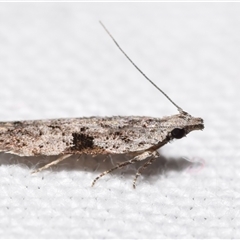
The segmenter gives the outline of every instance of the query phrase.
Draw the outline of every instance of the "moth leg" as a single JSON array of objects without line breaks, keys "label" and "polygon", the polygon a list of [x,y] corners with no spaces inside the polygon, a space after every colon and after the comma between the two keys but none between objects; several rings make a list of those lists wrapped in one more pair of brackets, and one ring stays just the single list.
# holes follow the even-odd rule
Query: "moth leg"
[{"label": "moth leg", "polygon": [[92,187],[93,187],[97,180],[107,174],[110,173],[115,170],[134,163],[137,162],[144,160],[149,157],[152,156],[152,152],[148,151],[147,151],[145,152],[144,152],[131,159],[124,162],[118,164],[114,167],[102,173],[97,177],[96,177],[92,183]]},{"label": "moth leg", "polygon": [[36,173],[49,168],[50,167],[56,165],[65,159],[73,155],[70,154],[66,154],[68,155],[64,155],[60,157],[56,160],[49,163],[40,168],[37,169],[32,172],[32,174]]},{"label": "moth leg", "polygon": [[157,151],[153,151],[155,152],[152,152],[152,154],[151,158],[140,167],[137,172],[133,181],[133,188],[136,188],[136,182],[138,178],[141,174],[144,169],[145,169],[154,162],[157,158],[158,156],[159,158],[159,153]]}]

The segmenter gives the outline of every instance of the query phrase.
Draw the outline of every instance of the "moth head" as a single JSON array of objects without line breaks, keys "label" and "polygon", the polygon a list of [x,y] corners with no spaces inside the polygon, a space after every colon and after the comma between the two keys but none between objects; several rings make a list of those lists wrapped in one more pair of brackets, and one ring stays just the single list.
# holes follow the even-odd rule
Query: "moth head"
[{"label": "moth head", "polygon": [[192,131],[197,130],[203,130],[204,126],[203,119],[199,118],[193,117],[189,114],[185,112],[180,112],[182,113],[172,116],[171,122],[170,137],[172,139],[180,139],[185,136]]}]

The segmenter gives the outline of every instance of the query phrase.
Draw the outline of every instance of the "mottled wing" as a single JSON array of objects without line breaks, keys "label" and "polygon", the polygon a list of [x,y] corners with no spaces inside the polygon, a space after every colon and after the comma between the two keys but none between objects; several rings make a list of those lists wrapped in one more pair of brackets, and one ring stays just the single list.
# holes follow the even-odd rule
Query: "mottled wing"
[{"label": "mottled wing", "polygon": [[0,122],[0,151],[12,153],[22,156],[50,155],[69,154],[80,154],[85,153],[93,155],[111,153],[118,153],[139,152],[153,147],[164,139],[164,129],[159,129],[159,119],[155,119],[146,117],[112,117],[108,118],[94,117],[89,118],[61,119],[11,122]]}]

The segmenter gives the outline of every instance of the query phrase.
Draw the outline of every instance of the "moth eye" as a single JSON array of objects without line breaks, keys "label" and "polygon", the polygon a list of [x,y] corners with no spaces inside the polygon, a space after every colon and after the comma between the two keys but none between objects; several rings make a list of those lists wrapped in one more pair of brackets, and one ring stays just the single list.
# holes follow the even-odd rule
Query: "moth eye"
[{"label": "moth eye", "polygon": [[184,129],[176,128],[172,130],[171,133],[172,137],[177,139],[181,139],[185,134],[185,130]]}]

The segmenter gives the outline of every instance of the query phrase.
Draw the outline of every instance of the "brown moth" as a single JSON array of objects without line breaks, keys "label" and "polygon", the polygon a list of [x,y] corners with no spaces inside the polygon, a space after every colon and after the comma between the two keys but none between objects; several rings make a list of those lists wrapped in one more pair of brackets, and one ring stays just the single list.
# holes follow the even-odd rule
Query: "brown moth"
[{"label": "brown moth", "polygon": [[145,161],[142,166],[138,169],[133,182],[133,187],[135,188],[137,179],[145,168],[152,163],[158,158],[159,154],[157,150],[164,145],[174,139],[179,139],[185,136],[193,130],[202,130],[204,126],[202,119],[193,117],[178,106],[139,69],[126,54],[101,22],[100,23],[121,51],[140,72],[151,83],[161,92],[177,107],[179,114],[161,118],[134,116],[97,117],[64,119],[39,120],[27,121],[0,122],[0,152],[5,152],[22,156],[49,156],[58,155],[57,159],[34,171],[38,172],[57,164],[72,155],[79,154],[86,154],[94,156],[99,155],[103,155],[126,154],[130,156],[130,160],[118,164],[113,168],[102,173],[93,181],[92,186],[101,177],[115,170],[136,162]]}]

